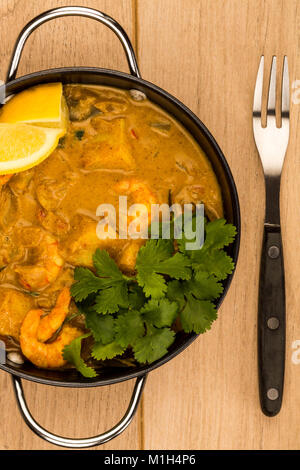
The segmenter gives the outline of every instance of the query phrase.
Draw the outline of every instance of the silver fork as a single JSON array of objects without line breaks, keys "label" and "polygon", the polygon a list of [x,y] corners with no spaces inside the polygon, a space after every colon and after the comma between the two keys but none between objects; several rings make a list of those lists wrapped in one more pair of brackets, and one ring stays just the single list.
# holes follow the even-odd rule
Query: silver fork
[{"label": "silver fork", "polygon": [[266,203],[264,229],[261,257],[258,310],[258,358],[260,399],[262,410],[267,416],[275,416],[280,410],[282,402],[283,392],[285,360],[285,290],[283,253],[281,235],[279,198],[281,173],[289,139],[289,78],[287,56],[284,57],[282,78],[280,111],[281,127],[276,127],[276,56],[273,57],[269,82],[267,109],[267,124],[264,128],[261,121],[264,66],[264,57],[262,55],[258,72],[254,94],[253,117],[253,128],[255,141],[261,160],[264,172],[266,193]]}]

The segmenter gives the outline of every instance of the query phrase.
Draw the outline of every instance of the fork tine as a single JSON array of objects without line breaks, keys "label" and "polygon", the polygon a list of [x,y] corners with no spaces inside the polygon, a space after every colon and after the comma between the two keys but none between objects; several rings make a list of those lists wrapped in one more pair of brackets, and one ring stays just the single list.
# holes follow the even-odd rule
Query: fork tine
[{"label": "fork tine", "polygon": [[282,117],[289,117],[289,78],[288,61],[287,56],[284,56],[283,68],[282,79],[282,102],[281,107]]},{"label": "fork tine", "polygon": [[258,70],[255,88],[254,96],[253,111],[253,115],[260,116],[261,116],[262,102],[263,81],[264,67],[264,56],[261,56],[260,64]]},{"label": "fork tine", "polygon": [[270,80],[269,85],[268,101],[267,108],[267,116],[275,116],[276,104],[276,56],[273,56],[271,68]]}]

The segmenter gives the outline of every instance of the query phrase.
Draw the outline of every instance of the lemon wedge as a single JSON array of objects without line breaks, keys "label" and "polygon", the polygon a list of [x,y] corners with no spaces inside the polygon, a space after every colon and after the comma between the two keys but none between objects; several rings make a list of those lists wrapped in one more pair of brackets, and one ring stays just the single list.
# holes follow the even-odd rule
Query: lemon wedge
[{"label": "lemon wedge", "polygon": [[20,172],[33,167],[45,160],[56,148],[59,140],[65,133],[65,129],[40,127],[33,125],[18,123],[14,124],[0,123],[0,175],[2,175]]},{"label": "lemon wedge", "polygon": [[46,127],[66,128],[68,119],[68,110],[63,93],[63,88],[62,83],[50,83],[35,86],[25,90],[12,97],[0,110],[0,123],[24,123]]},{"label": "lemon wedge", "polygon": [[16,173],[33,167],[40,163],[50,155],[56,149],[59,139],[66,133],[68,122],[68,108],[63,93],[63,87],[61,83],[50,83],[40,85],[27,89],[12,97],[0,110],[0,175]]}]

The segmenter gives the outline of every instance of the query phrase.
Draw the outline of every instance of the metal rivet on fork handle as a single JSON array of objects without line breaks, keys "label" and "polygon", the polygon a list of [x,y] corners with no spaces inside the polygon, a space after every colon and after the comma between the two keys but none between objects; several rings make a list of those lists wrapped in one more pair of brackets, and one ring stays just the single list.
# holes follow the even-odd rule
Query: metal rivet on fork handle
[{"label": "metal rivet on fork handle", "polygon": [[278,318],[273,316],[274,317],[270,317],[267,321],[267,325],[270,330],[274,330],[278,329],[280,323]]},{"label": "metal rivet on fork handle", "polygon": [[269,390],[268,388],[267,395],[268,399],[272,400],[273,401],[277,399],[278,399],[279,395],[279,393],[277,389],[275,388],[270,388]]},{"label": "metal rivet on fork handle", "polygon": [[270,246],[268,250],[268,255],[271,259],[275,259],[278,258],[278,257],[280,253],[280,248],[274,245],[272,246]]}]

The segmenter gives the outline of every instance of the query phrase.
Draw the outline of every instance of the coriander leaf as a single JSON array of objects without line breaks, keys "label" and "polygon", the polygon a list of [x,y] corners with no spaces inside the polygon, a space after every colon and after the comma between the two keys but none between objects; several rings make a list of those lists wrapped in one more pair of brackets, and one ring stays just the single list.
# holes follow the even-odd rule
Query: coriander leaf
[{"label": "coriander leaf", "polygon": [[165,298],[161,298],[163,299],[157,300],[153,299],[149,300],[141,310],[141,312],[145,321],[154,325],[159,328],[172,325],[177,315],[178,310],[178,306],[177,302],[172,302]]},{"label": "coriander leaf", "polygon": [[137,258],[137,264],[148,263],[152,263],[154,258],[158,261],[162,261],[172,256],[173,252],[173,244],[171,240],[163,239],[149,239],[145,245],[141,247],[138,253]]},{"label": "coriander leaf", "polygon": [[222,249],[226,246],[233,242],[236,234],[236,229],[234,225],[226,223],[225,219],[221,218],[213,221],[206,224],[206,236],[204,245],[203,249]]},{"label": "coriander leaf", "polygon": [[165,281],[162,275],[152,272],[147,269],[139,268],[138,275],[137,273],[137,278],[139,285],[143,287],[144,292],[147,297],[159,298],[163,296],[167,290],[167,286]]},{"label": "coriander leaf", "polygon": [[102,288],[104,284],[103,280],[102,280],[97,277],[87,268],[80,267],[76,267],[74,273],[74,278],[77,282],[71,286],[71,295],[74,297],[75,301],[81,301],[87,298],[90,293],[95,293]]},{"label": "coriander leaf", "polygon": [[167,328],[152,328],[148,330],[146,335],[136,340],[133,346],[134,356],[137,361],[141,363],[151,363],[165,355],[168,351],[168,347],[174,342],[175,336],[175,332]]},{"label": "coriander leaf", "polygon": [[140,310],[144,304],[145,302],[145,296],[143,291],[141,287],[135,283],[128,286],[128,299],[129,307],[136,310]]},{"label": "coriander leaf", "polygon": [[100,340],[99,342],[95,342],[92,349],[92,357],[98,360],[112,359],[114,357],[118,355],[120,355],[124,352],[125,348],[120,346],[119,344],[114,341],[104,345]]},{"label": "coriander leaf", "polygon": [[115,328],[116,334],[115,341],[121,346],[125,348],[132,344],[140,337],[144,335],[145,331],[144,323],[141,314],[137,311],[133,310],[131,312],[130,310],[125,313],[118,316],[115,322]]},{"label": "coriander leaf", "polygon": [[228,275],[232,273],[234,268],[234,264],[231,258],[222,250],[204,251],[199,250],[194,256],[193,261],[193,267],[195,271],[204,271],[215,276],[219,280],[225,279]]},{"label": "coriander leaf", "polygon": [[118,311],[120,307],[128,307],[128,296],[127,283],[123,281],[115,285],[106,289],[100,291],[96,297],[95,305],[94,307],[97,313],[105,314],[110,313],[114,313]]},{"label": "coriander leaf", "polygon": [[111,315],[107,315],[103,316],[98,314],[94,311],[85,313],[85,319],[86,327],[91,330],[93,336],[96,341],[100,341],[105,344],[112,342],[114,338],[115,334],[114,325],[115,327],[115,320]]},{"label": "coriander leaf", "polygon": [[93,263],[97,273],[101,277],[108,277],[114,280],[122,280],[125,278],[115,262],[110,256],[107,251],[103,250],[97,249],[93,256]]},{"label": "coriander leaf", "polygon": [[105,250],[97,249],[93,256],[93,261],[97,274],[102,277],[98,278],[93,275],[96,279],[99,279],[99,283],[97,291],[98,293],[95,300],[95,305],[94,307],[97,313],[107,314],[108,313],[113,313],[119,310],[120,307],[128,307],[128,297],[127,278],[122,273],[114,261]]},{"label": "coriander leaf", "polygon": [[169,281],[166,295],[168,299],[172,301],[176,301],[178,303],[180,310],[182,309],[186,302],[184,296],[183,290],[183,286],[181,282],[177,280]]},{"label": "coriander leaf", "polygon": [[201,300],[195,299],[190,293],[187,297],[187,302],[183,310],[180,315],[181,323],[184,331],[188,333],[193,331],[197,333],[197,334],[202,333],[211,328],[211,324],[217,318],[217,314],[216,309],[212,302],[207,300]]},{"label": "coriander leaf", "polygon": [[79,372],[85,377],[90,378],[96,377],[97,375],[96,371],[91,367],[87,366],[81,357],[81,344],[82,340],[90,335],[89,333],[74,339],[70,344],[65,346],[63,350],[63,358],[70,363],[74,365]]},{"label": "coriander leaf", "polygon": [[211,300],[215,299],[219,297],[223,290],[222,284],[217,281],[216,277],[212,276],[205,272],[201,271],[196,271],[195,275],[193,279],[184,283],[184,292],[192,293],[197,299],[202,300]]},{"label": "coriander leaf", "polygon": [[191,264],[190,260],[181,253],[177,253],[169,259],[163,261],[156,267],[154,262],[154,267],[158,272],[162,274],[166,274],[176,279],[189,279],[191,276],[191,272],[190,268]]},{"label": "coriander leaf", "polygon": [[173,257],[173,244],[171,240],[160,239],[156,240],[152,239],[147,242],[145,246],[141,247],[138,253],[136,264],[138,284],[142,287],[147,297],[159,298],[163,296],[167,289],[167,286],[164,278],[162,274],[168,275],[177,279],[189,279],[191,275],[190,264],[190,260],[182,254],[176,253]]},{"label": "coriander leaf", "polygon": [[84,315],[89,312],[94,310],[93,306],[95,301],[96,295],[95,293],[91,293],[93,294],[89,294],[87,298],[79,302],[77,300],[76,305],[76,306],[80,313]]}]

